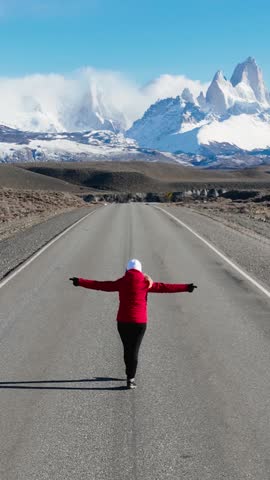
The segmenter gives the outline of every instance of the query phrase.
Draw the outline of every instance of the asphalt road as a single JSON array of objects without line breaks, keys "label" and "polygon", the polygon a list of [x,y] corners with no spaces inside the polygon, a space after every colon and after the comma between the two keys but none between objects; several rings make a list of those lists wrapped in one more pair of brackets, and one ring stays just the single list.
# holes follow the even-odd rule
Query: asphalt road
[{"label": "asphalt road", "polygon": [[[51,246],[0,290],[0,480],[163,480],[167,479],[210,480],[268,480],[270,476],[270,305],[269,300],[194,236],[163,213],[149,206],[131,204],[106,206],[85,220]],[[125,264],[129,257],[138,257],[154,280],[168,282],[195,282],[199,288],[192,294],[149,294],[149,323],[141,349],[136,391],[125,390],[122,348],[116,329],[117,294],[97,292],[73,287],[67,279],[72,275],[104,280],[117,278],[123,274]]]}]

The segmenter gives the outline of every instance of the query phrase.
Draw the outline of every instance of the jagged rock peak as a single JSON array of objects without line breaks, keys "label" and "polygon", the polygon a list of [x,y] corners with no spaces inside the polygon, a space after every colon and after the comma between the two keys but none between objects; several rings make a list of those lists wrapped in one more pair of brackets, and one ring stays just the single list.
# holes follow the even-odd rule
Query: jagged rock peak
[{"label": "jagged rock peak", "polygon": [[232,85],[235,86],[239,83],[243,81],[245,76],[247,73],[252,71],[255,73],[259,71],[260,71],[255,59],[254,58],[250,56],[244,62],[237,64],[232,75],[231,80]]},{"label": "jagged rock peak", "polygon": [[212,83],[214,82],[218,82],[223,81],[221,82],[227,81],[225,76],[224,75],[222,70],[218,70],[214,76]]},{"label": "jagged rock peak", "polygon": [[186,89],[183,89],[181,96],[182,98],[185,102],[194,104],[195,102],[193,95],[190,90],[189,88],[184,88]]},{"label": "jagged rock peak", "polygon": [[231,82],[234,87],[243,82],[244,83],[251,87],[254,93],[257,100],[261,103],[269,103],[270,101],[269,93],[266,88],[263,78],[263,74],[261,70],[253,57],[248,57],[244,62],[237,65],[235,69],[231,78]]},{"label": "jagged rock peak", "polygon": [[207,91],[206,96],[206,101],[211,107],[214,113],[220,114],[224,114],[230,105],[230,97],[233,96],[233,91],[232,93],[233,88],[231,84],[225,77],[220,69],[215,75]]},{"label": "jagged rock peak", "polygon": [[202,90],[197,98],[197,101],[200,107],[203,109],[206,107],[206,99],[204,94]]},{"label": "jagged rock peak", "polygon": [[144,114],[142,118],[146,118],[153,115],[156,115],[157,111],[160,114],[165,113],[172,108],[174,108],[179,109],[183,104],[184,106],[181,96],[176,96],[178,97],[170,97],[163,99],[159,99],[148,108]]}]

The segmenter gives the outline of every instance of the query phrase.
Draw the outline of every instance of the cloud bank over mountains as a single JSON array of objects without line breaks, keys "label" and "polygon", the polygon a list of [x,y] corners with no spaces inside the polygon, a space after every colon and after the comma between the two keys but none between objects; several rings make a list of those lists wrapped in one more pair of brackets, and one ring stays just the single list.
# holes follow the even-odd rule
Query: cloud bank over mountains
[{"label": "cloud bank over mountains", "polygon": [[141,117],[150,105],[160,99],[177,96],[187,87],[196,98],[202,90],[205,94],[208,85],[189,79],[183,75],[162,75],[142,87],[118,72],[102,70],[86,67],[67,75],[51,74],[43,75],[39,74],[16,78],[0,77],[0,124],[23,130],[51,132],[76,131],[107,128],[116,130],[129,128],[135,120]]}]

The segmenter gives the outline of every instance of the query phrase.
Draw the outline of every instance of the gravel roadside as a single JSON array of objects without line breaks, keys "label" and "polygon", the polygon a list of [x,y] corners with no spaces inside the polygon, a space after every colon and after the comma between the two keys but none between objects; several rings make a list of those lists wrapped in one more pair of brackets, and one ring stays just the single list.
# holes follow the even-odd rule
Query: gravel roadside
[{"label": "gravel roadside", "polygon": [[[260,213],[256,217],[250,208],[250,205],[246,206],[247,205],[238,206],[234,205],[235,208],[224,209],[223,205],[218,203],[206,206],[198,204],[189,206],[190,210],[198,213],[204,216],[207,216],[239,231],[253,237],[263,237],[268,239],[270,244],[270,224],[269,220],[270,210],[268,206],[259,206]],[[237,208],[248,210],[246,213],[237,211]]]},{"label": "gravel roadside", "polygon": [[71,225],[81,218],[97,208],[96,206],[92,207],[84,207],[55,216],[44,222],[37,224],[26,230],[18,233],[10,238],[0,241],[0,279],[7,275],[11,271],[41,248],[47,243]]},{"label": "gravel roadside", "polygon": [[179,206],[164,206],[162,208],[181,220],[193,229],[246,271],[267,287],[270,287],[270,242],[268,238],[254,234],[254,237],[244,232],[235,229],[219,221],[204,215],[199,214],[187,208]]}]

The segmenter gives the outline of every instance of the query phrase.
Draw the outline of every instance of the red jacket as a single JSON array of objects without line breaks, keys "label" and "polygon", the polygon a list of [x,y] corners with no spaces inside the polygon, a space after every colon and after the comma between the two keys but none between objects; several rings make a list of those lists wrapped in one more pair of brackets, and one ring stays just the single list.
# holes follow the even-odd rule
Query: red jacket
[{"label": "red jacket", "polygon": [[163,293],[186,292],[188,291],[188,284],[167,284],[154,282],[151,288],[144,276],[144,274],[134,269],[127,271],[123,277],[115,281],[102,281],[90,280],[79,278],[79,286],[86,288],[111,292],[119,292],[119,307],[117,317],[117,322],[147,323],[147,293]]}]

